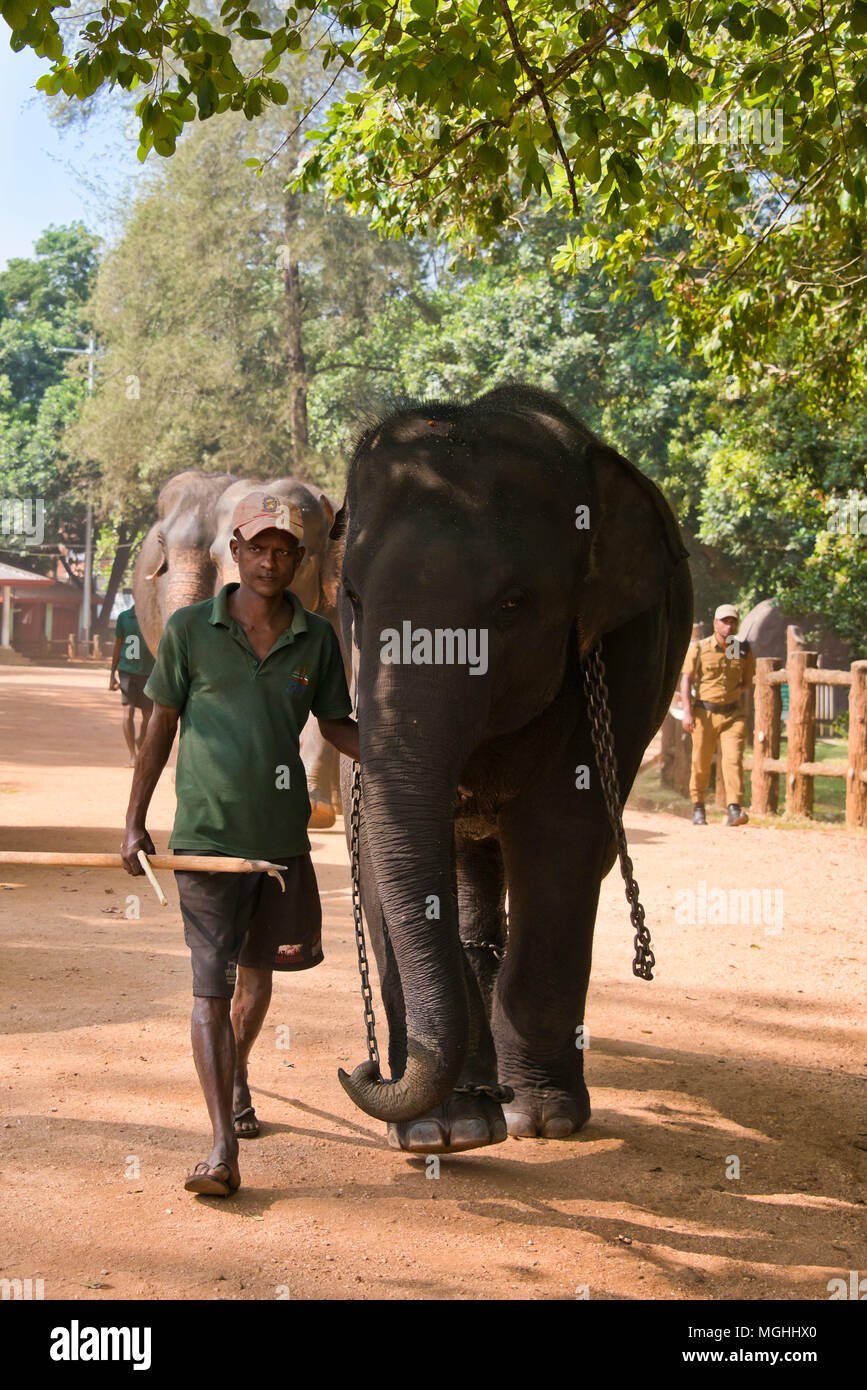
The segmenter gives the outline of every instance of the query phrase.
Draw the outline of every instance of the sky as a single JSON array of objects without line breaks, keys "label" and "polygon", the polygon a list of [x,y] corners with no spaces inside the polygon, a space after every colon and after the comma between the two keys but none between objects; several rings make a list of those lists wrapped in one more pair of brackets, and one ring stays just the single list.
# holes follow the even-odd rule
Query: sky
[{"label": "sky", "polygon": [[49,65],[27,49],[15,54],[8,46],[8,27],[0,20],[0,269],[11,256],[31,256],[34,241],[49,224],[62,225],[79,219],[99,235],[110,236],[112,224],[109,208],[123,199],[126,188],[145,173],[135,156],[136,142],[124,136],[124,112],[114,111],[84,128],[59,130],[50,123],[44,96],[34,90],[35,80]]}]

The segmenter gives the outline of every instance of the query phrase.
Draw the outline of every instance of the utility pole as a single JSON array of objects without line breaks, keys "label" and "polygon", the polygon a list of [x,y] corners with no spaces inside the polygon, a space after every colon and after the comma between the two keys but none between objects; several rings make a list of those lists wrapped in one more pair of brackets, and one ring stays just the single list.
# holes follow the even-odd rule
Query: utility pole
[{"label": "utility pole", "polygon": [[[90,642],[92,622],[92,572],[93,550],[93,509],[89,490],[86,515],[85,552],[83,584],[83,597],[79,635],[86,642]],[[90,334],[87,349],[66,348],[58,347],[55,351],[85,355],[88,359],[88,398],[92,397],[94,388],[96,345],[94,335]]]}]

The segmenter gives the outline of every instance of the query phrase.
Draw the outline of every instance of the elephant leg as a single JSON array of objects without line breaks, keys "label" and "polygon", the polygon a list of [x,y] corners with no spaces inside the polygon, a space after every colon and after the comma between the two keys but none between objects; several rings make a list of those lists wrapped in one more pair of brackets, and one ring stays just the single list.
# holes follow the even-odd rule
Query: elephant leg
[{"label": "elephant leg", "polygon": [[307,720],[300,739],[300,751],[305,770],[311,807],[311,814],[308,824],[310,829],[327,829],[335,824],[334,789],[338,786],[339,774],[339,752],[333,745],[323,738],[317,720],[312,716]]},{"label": "elephant leg", "polygon": [[[506,936],[504,867],[498,841],[493,837],[483,840],[458,840],[456,847],[456,877],[461,941],[465,943],[464,970],[470,1009],[470,1041],[467,1060],[457,1086],[497,1085],[497,1059],[489,1024],[491,1004],[499,961],[493,950],[502,951]],[[387,1126],[390,1146],[414,1153],[449,1153],[487,1146],[506,1140],[507,1132],[501,1106],[489,1096],[466,1094],[457,1089],[442,1104],[415,1120]]]},{"label": "elephant leg", "polygon": [[[522,806],[515,803],[501,819],[502,842],[509,892],[509,949],[497,979],[492,1018],[501,1081],[515,1090],[515,1099],[503,1108],[512,1137],[564,1138],[581,1128],[590,1116],[590,1102],[583,1075],[583,1049],[578,1047],[578,1026],[582,1024],[591,965],[592,941],[601,880],[614,860],[613,840],[602,808],[591,791],[568,790],[540,783]],[[593,797],[579,820],[575,814],[575,796]]]}]

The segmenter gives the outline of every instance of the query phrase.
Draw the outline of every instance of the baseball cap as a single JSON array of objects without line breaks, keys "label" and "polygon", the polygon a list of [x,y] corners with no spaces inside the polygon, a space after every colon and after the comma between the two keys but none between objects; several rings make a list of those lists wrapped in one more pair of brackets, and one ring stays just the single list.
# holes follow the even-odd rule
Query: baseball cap
[{"label": "baseball cap", "polygon": [[723,619],[729,617],[738,618],[739,614],[737,608],[730,604],[723,604],[718,607],[714,614],[714,620]]},{"label": "baseball cap", "polygon": [[250,493],[239,502],[233,513],[231,528],[233,532],[237,530],[248,541],[264,530],[274,528],[287,532],[300,541],[304,534],[301,509],[294,503],[282,501],[271,493],[257,491]]}]

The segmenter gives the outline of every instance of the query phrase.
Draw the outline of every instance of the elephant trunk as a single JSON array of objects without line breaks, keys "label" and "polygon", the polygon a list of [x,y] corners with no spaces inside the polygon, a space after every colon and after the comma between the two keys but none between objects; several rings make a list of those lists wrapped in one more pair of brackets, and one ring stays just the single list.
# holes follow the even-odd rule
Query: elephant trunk
[{"label": "elephant trunk", "polygon": [[199,547],[186,549],[172,549],[169,556],[168,567],[164,581],[163,598],[163,615],[164,621],[179,609],[212,597],[214,593],[215,569],[206,551]]},{"label": "elephant trunk", "polygon": [[[454,853],[454,810],[458,779],[465,757],[454,734],[438,746],[430,739],[430,711],[434,708],[432,688],[417,709],[427,711],[427,719],[407,719],[405,709],[399,727],[360,719],[362,782],[362,822],[380,899],[399,972],[406,1011],[407,1044],[404,1074],[385,1084],[373,1063],[365,1062],[350,1075],[340,1072],[341,1084],[358,1107],[376,1119],[397,1123],[424,1115],[446,1098],[459,1078],[468,1050],[469,1020],[462,951],[459,938]],[[418,727],[427,729],[423,747],[419,744]]]}]

